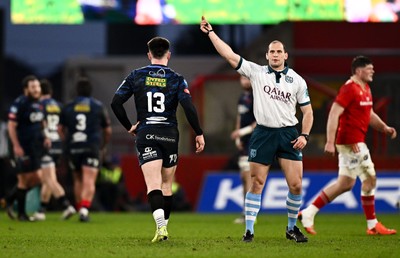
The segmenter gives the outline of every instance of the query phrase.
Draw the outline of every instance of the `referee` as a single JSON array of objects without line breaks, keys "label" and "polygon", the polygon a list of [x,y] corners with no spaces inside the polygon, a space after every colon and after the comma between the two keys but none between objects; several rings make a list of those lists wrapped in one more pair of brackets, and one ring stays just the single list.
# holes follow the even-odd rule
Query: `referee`
[{"label": "referee", "polygon": [[[302,175],[303,171],[302,158],[302,150],[307,144],[313,121],[313,113],[307,87],[304,79],[286,65],[288,55],[283,44],[276,40],[269,44],[266,55],[268,66],[262,66],[246,60],[234,52],[231,47],[219,38],[205,18],[203,17],[199,27],[209,38],[217,51],[234,68],[242,75],[250,79],[253,90],[254,102],[254,113],[257,124],[250,140],[249,151],[250,170],[252,181],[251,187],[245,198],[245,210],[246,230],[242,240],[246,242],[254,241],[254,224],[261,205],[261,196],[271,164],[276,157],[286,178],[289,190],[286,201],[288,216],[288,224],[286,230],[286,238],[301,242],[309,241],[296,226],[298,212],[301,205],[302,195]],[[298,103],[303,114],[301,134],[299,134],[295,127],[298,122],[296,116],[296,107]]]}]

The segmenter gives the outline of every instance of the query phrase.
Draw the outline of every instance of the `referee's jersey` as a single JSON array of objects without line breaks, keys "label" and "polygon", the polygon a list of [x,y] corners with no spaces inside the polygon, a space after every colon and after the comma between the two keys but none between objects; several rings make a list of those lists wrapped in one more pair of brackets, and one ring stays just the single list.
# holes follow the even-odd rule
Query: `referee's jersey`
[{"label": "referee's jersey", "polygon": [[288,67],[281,71],[274,71],[271,67],[259,65],[241,58],[236,70],[241,74],[249,78],[253,89],[254,103],[254,115],[258,124],[272,128],[279,128],[296,125],[299,121],[296,117],[296,104],[303,106],[310,104],[310,99],[305,80],[293,70]]}]

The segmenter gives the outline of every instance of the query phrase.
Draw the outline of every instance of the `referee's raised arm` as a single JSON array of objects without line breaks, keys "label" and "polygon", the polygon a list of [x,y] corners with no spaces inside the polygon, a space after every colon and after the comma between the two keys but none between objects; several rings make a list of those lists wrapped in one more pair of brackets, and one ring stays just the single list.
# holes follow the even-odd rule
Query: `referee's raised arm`
[{"label": "referee's raised arm", "polygon": [[231,47],[218,37],[218,35],[213,31],[212,27],[208,21],[206,20],[204,16],[202,16],[202,21],[201,19],[200,27],[201,31],[207,34],[218,53],[224,58],[225,58],[232,67],[235,68],[238,66],[240,60],[240,56],[234,52],[233,51]]}]

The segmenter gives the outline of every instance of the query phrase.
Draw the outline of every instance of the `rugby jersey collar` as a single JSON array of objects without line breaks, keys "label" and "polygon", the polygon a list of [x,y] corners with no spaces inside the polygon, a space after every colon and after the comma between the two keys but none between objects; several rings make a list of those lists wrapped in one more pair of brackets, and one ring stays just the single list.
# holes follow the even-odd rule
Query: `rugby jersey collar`
[{"label": "rugby jersey collar", "polygon": [[288,73],[289,67],[288,68],[287,64],[283,70],[278,72],[279,71],[274,70],[273,68],[268,65],[267,68],[268,66],[268,73],[276,73],[274,74],[279,73],[283,73],[285,75]]},{"label": "rugby jersey collar", "polygon": [[286,75],[289,69],[289,68],[286,64],[285,62],[286,67],[285,65],[285,68],[281,71],[277,71],[273,69],[273,68],[268,65],[268,73],[271,74],[269,73],[273,73],[275,74],[276,82],[277,83],[279,83],[281,77],[281,73],[282,74]]},{"label": "rugby jersey collar", "polygon": [[148,66],[153,67],[157,67],[168,68],[168,66],[160,64],[151,64]]}]

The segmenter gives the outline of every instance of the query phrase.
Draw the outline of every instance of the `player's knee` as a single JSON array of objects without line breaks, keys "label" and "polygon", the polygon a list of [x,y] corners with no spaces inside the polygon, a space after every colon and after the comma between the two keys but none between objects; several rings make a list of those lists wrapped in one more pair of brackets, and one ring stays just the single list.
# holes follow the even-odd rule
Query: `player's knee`
[{"label": "player's knee", "polygon": [[252,184],[251,188],[252,192],[257,193],[262,192],[263,187],[265,182],[262,178],[259,178],[255,177],[252,183]]},{"label": "player's knee", "polygon": [[375,187],[375,185],[368,183],[365,184],[364,182],[362,185],[362,189],[361,189],[363,194],[366,195],[370,195],[373,191],[374,193]]},{"label": "player's knee", "polygon": [[302,186],[301,182],[296,182],[294,183],[289,183],[288,186],[290,192],[294,194],[300,194],[302,190]]}]

